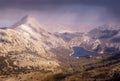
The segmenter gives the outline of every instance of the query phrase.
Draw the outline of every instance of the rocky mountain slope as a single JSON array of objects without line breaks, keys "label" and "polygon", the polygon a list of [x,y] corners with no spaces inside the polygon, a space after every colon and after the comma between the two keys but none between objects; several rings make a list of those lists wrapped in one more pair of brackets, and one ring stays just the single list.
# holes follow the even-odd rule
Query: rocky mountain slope
[{"label": "rocky mountain slope", "polygon": [[89,32],[85,34],[86,33],[81,33],[80,35],[80,32],[76,34],[77,33],[70,33],[56,34],[59,36],[63,38],[68,44],[69,45],[72,47],[77,46],[82,47],[88,50],[94,51],[100,53],[111,53],[118,52],[120,49],[120,28],[118,27],[111,27],[108,25],[105,25],[95,28]]},{"label": "rocky mountain slope", "polygon": [[5,72],[14,70],[17,71],[20,69],[30,69],[37,68],[41,70],[41,69],[48,70],[53,70],[58,67],[59,67],[59,63],[56,59],[56,55],[51,52],[50,50],[54,48],[54,49],[58,47],[65,47],[66,45],[66,44],[62,39],[57,37],[43,29],[42,28],[40,24],[33,18],[29,16],[26,16],[24,17],[14,25],[9,28],[1,29],[0,30],[0,58],[2,59],[0,65],[1,66],[2,66],[0,70],[3,70],[0,72]]},{"label": "rocky mountain slope", "polygon": [[118,27],[103,26],[102,27],[96,28],[92,30],[88,33],[91,38],[94,39],[99,39],[99,40],[101,43],[99,47],[101,47],[102,50],[103,48],[103,52],[112,53],[112,52],[116,52],[120,50],[120,28]]}]

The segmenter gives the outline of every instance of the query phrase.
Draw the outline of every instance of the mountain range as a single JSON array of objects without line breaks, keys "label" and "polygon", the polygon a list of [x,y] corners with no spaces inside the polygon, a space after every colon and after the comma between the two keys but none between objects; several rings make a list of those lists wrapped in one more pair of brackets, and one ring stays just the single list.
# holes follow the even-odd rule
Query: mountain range
[{"label": "mountain range", "polygon": [[68,43],[69,46],[70,44],[70,47],[77,46],[82,47],[88,50],[94,51],[100,53],[111,53],[118,52],[120,49],[120,27],[116,26],[118,27],[111,27],[108,25],[104,25],[93,29],[87,33],[76,32],[72,33],[67,32],[63,33],[54,33],[58,36],[62,38]]},{"label": "mountain range", "polygon": [[[120,28],[119,26],[115,27],[111,27],[108,25],[104,25],[93,29],[87,33],[79,32],[59,32],[51,33],[44,29],[40,23],[34,18],[28,15],[26,15],[21,19],[13,25],[7,28],[5,27],[0,28],[0,75],[5,75],[9,80],[10,81],[25,81],[19,79],[24,79],[25,75],[27,79],[27,81],[59,81],[79,81],[79,79],[84,78],[84,76],[89,78],[93,80],[90,81],[94,81],[93,79],[97,77],[99,79],[100,77],[100,80],[103,73],[105,77],[104,79],[105,81],[108,74],[110,79],[110,76],[111,78],[109,71],[107,72],[103,72],[105,67],[107,70],[111,70],[115,69],[119,67],[119,63],[120,39]],[[81,51],[88,50],[84,52],[84,53],[88,52],[97,54],[96,56],[92,57],[86,57],[74,58],[74,54],[73,57],[71,54],[75,53],[75,51],[73,48],[77,47],[84,49]],[[17,75],[13,77],[18,80],[10,80],[12,75]],[[0,81],[9,81],[5,79],[0,77]],[[30,76],[35,78],[27,78],[28,77],[29,77]],[[84,73],[89,73],[90,75],[86,74]],[[76,52],[81,52],[80,50]],[[61,73],[59,74],[55,75],[57,74],[55,73]],[[43,76],[39,78],[38,80],[39,76]],[[32,73],[36,73],[37,74],[32,74]],[[102,72],[98,71],[102,70]],[[44,78],[44,80],[40,79]],[[63,73],[65,74],[60,74]],[[51,74],[52,76],[49,75]]]}]

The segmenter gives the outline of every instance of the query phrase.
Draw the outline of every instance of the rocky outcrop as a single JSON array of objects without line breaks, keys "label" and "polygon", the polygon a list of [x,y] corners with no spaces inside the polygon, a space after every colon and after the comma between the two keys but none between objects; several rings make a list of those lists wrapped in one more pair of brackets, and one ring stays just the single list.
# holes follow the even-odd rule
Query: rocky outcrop
[{"label": "rocky outcrop", "polygon": [[[51,52],[50,49],[54,48],[54,49],[58,47],[65,47],[66,45],[66,44],[62,39],[57,37],[52,34],[41,28],[40,24],[33,18],[29,16],[25,16],[25,17],[21,19],[21,20],[11,27],[6,29],[0,29],[0,57],[6,58],[2,60],[5,61],[2,63],[6,63],[8,68],[10,68],[14,69],[13,65],[14,66],[18,68],[24,68],[26,67],[30,69],[35,67],[36,68],[48,70],[57,68],[58,66],[59,68],[59,63],[56,58],[56,55]],[[3,69],[5,68],[4,66]],[[11,61],[8,61],[9,60]]]}]

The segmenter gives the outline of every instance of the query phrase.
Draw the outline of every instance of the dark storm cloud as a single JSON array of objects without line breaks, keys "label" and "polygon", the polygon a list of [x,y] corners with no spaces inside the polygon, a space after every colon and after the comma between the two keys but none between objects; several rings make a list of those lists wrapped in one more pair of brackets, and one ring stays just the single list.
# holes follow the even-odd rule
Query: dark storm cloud
[{"label": "dark storm cloud", "polygon": [[107,4],[115,2],[115,0],[111,1],[113,0],[0,0],[0,5],[4,6],[8,6],[21,5],[22,7],[22,5],[26,6],[24,5],[29,6],[27,5],[36,6],[40,5],[39,6],[47,4],[45,5],[61,5],[65,4],[69,5],[74,4],[81,4],[94,5],[107,5],[105,4],[109,3]]},{"label": "dark storm cloud", "polygon": [[35,10],[33,9],[40,10],[47,10],[45,9],[49,10],[53,10],[58,8],[64,5],[80,5],[95,6],[101,6],[107,8],[110,13],[114,16],[119,17],[120,15],[120,8],[119,10],[120,6],[120,0],[0,0],[0,8],[9,8],[11,7],[24,9],[33,10],[31,9]]},{"label": "dark storm cloud", "polygon": [[14,4],[22,4],[20,5],[24,4],[28,4],[36,6],[34,5],[38,4],[42,5],[43,4],[49,4],[54,5],[58,4],[56,5],[63,4],[81,4],[94,5],[105,5],[109,4],[112,5],[113,4],[114,6],[114,3],[118,3],[118,5],[120,1],[118,0],[0,0],[0,4],[5,4],[3,5],[7,4],[11,4],[9,5]]},{"label": "dark storm cloud", "polygon": [[111,5],[112,6],[119,5],[120,1],[118,0],[0,0],[0,5],[5,7],[6,6],[12,6],[17,5],[15,6],[19,5],[17,6],[21,5],[22,7],[22,5],[26,7],[27,6],[29,5],[29,8],[31,5],[31,7],[35,6],[48,5],[64,5],[65,4],[66,5],[77,4],[92,5],[101,5],[106,6]]}]

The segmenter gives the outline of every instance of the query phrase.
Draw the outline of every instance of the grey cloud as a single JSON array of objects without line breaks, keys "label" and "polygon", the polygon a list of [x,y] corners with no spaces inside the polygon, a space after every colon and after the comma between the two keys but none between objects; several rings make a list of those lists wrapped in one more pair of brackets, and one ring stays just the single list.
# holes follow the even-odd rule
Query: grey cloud
[{"label": "grey cloud", "polygon": [[106,8],[109,14],[111,14],[111,16],[116,18],[116,19],[120,20],[120,8],[119,10],[120,6],[120,0],[0,0],[0,9],[9,8],[13,8],[25,10],[32,10],[43,11],[41,10],[46,11],[53,11],[58,10],[60,9],[61,11],[61,7],[64,11],[64,6],[68,6],[72,8],[72,10],[67,9],[70,11],[75,12],[76,10],[76,13],[79,13],[79,10],[80,6],[77,7],[79,8],[73,7],[71,6],[74,5],[80,5],[89,6],[98,7],[102,7]]},{"label": "grey cloud", "polygon": [[80,5],[78,4],[89,5],[104,6],[113,6],[113,7],[117,5],[118,6],[120,2],[119,0],[0,0],[0,6],[5,6],[3,7],[12,6],[18,6],[16,5],[20,6],[18,5],[22,6],[22,5],[26,7],[27,6],[31,7],[29,6],[33,7],[34,6],[49,5],[57,5],[55,6],[64,5],[73,5],[77,4]]},{"label": "grey cloud", "polygon": [[54,10],[61,7],[61,6],[66,5],[80,5],[95,6],[99,6],[107,8],[110,14],[111,14],[115,17],[118,17],[119,19],[120,15],[120,8],[119,10],[120,6],[120,0],[0,0],[0,8],[8,8],[12,7],[13,8],[17,8],[31,10]]}]

